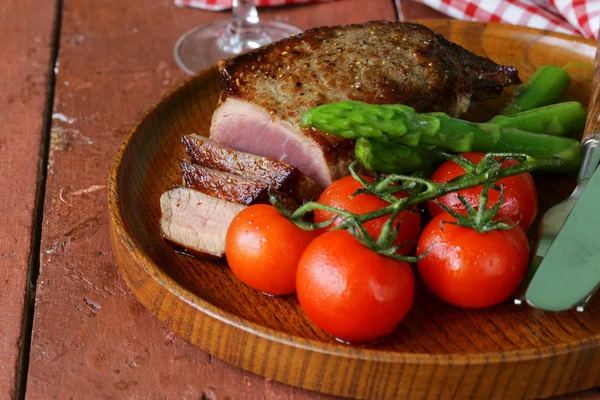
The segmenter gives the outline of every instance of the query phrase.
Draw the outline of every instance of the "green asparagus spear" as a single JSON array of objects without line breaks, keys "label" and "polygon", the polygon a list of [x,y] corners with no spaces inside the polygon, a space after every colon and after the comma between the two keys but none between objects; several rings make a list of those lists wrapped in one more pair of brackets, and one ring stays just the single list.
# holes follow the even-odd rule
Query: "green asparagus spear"
[{"label": "green asparagus spear", "polygon": [[579,102],[571,101],[541,107],[511,115],[498,115],[491,119],[488,123],[506,128],[515,128],[534,133],[539,133],[556,136],[571,136],[582,132],[585,126],[586,114],[583,107]]},{"label": "green asparagus spear", "polygon": [[412,171],[429,171],[444,160],[444,157],[440,155],[421,147],[411,147],[404,145],[390,142],[386,139],[369,139],[361,137],[357,139],[355,146],[355,152],[357,157],[366,168],[373,171],[387,172]]},{"label": "green asparagus spear", "polygon": [[514,97],[509,103],[501,112],[501,114],[508,115],[512,115],[524,111],[530,110],[557,102],[562,95],[570,85],[571,81],[570,75],[563,69],[557,66],[547,65],[538,69],[526,83],[517,87],[514,91]]},{"label": "green asparagus spear", "polygon": [[472,146],[468,151],[510,153],[521,153],[538,158],[548,158],[557,157],[564,162],[556,171],[569,173],[577,170],[581,162],[580,143],[574,139],[533,133],[511,128],[505,128],[488,124],[475,123],[452,118],[445,115],[441,119],[440,131],[444,132],[449,135],[455,132],[472,132]]},{"label": "green asparagus spear", "polygon": [[490,124],[475,123],[452,118],[442,113],[419,114],[409,107],[398,105],[375,105],[354,101],[324,104],[306,112],[302,118],[303,125],[315,127],[326,133],[357,140],[355,152],[357,156],[367,168],[388,172],[401,172],[428,169],[435,160],[431,157],[430,150],[436,149],[454,152],[476,151],[491,152],[508,152],[523,153],[542,158],[558,157],[562,162],[559,170],[563,172],[571,172],[577,169],[581,161],[578,142],[569,138],[532,133]]}]

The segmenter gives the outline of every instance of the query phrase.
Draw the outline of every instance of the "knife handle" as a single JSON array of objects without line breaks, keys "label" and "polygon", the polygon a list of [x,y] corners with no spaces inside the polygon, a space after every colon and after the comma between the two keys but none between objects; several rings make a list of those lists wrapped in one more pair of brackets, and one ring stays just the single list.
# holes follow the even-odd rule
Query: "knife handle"
[{"label": "knife handle", "polygon": [[592,91],[588,108],[588,113],[584,132],[581,143],[583,144],[592,139],[596,139],[600,140],[600,58],[600,34],[597,44],[597,50],[595,60],[595,64]]}]

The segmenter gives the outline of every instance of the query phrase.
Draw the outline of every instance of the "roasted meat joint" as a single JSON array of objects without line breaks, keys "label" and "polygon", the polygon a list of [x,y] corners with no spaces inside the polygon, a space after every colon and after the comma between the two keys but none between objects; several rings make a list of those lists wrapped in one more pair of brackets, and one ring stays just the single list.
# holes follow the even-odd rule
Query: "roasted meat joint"
[{"label": "roasted meat joint", "polygon": [[352,140],[325,134],[314,127],[302,127],[301,117],[306,111],[323,104],[349,100],[356,100],[374,104],[405,104],[420,112],[440,111],[456,117],[467,110],[472,101],[480,101],[499,96],[503,88],[520,82],[517,70],[472,53],[421,25],[401,22],[375,21],[362,24],[316,28],[218,64],[222,93],[213,115],[209,139],[192,133],[182,139],[189,159],[181,163],[186,188],[175,188],[163,195],[161,229],[166,238],[193,252],[223,256],[226,230],[232,218],[247,205],[268,202],[269,187],[277,192],[291,208],[314,199],[333,181],[349,174],[348,166],[354,159],[354,144]]}]

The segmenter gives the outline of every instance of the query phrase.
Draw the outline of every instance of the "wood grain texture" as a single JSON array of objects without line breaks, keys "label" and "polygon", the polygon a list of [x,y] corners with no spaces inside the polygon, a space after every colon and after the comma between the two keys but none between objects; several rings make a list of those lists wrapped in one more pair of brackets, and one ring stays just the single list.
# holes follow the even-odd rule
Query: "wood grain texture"
[{"label": "wood grain texture", "polygon": [[592,92],[588,109],[588,116],[586,123],[584,134],[582,138],[582,144],[591,139],[600,140],[600,38],[597,43],[597,50],[595,64],[595,69]]},{"label": "wood grain texture", "polygon": [[33,254],[33,234],[35,227],[35,209],[40,170],[40,159],[44,133],[45,111],[49,94],[49,75],[52,52],[52,41],[55,19],[56,1],[46,0],[25,0],[17,2],[4,2],[0,8],[0,49],[0,87],[2,94],[0,98],[0,122],[2,129],[0,136],[0,213],[1,217],[0,232],[0,297],[3,305],[0,314],[0,393],[4,398],[16,396],[23,348],[23,337],[29,333],[24,330],[26,308],[30,305],[27,290],[29,283],[29,268]]},{"label": "wood grain texture", "polygon": [[[33,399],[65,398],[214,399],[291,399],[326,398],[268,380],[233,367],[190,345],[159,322],[136,300],[121,277],[111,253],[106,206],[106,187],[110,165],[123,138],[134,122],[164,93],[187,78],[176,66],[171,53],[177,38],[188,29],[216,18],[228,18],[228,13],[213,13],[175,7],[172,0],[149,1],[145,0],[64,0],[60,52],[60,65],[57,80],[54,112],[64,114],[66,121],[55,119],[53,124],[42,240],[42,263],[38,284],[27,391],[27,397]],[[361,7],[362,0],[345,0],[320,4],[260,10],[262,18],[286,21],[304,28],[330,23],[360,22],[366,19],[394,19],[394,5],[388,0],[369,0],[369,7]]]},{"label": "wood grain texture", "polygon": [[[223,263],[202,262],[177,253],[161,239],[158,228],[160,194],[181,178],[178,163],[185,153],[178,139],[189,131],[206,135],[219,92],[217,73],[213,70],[187,83],[157,105],[134,129],[119,154],[109,185],[112,237],[118,261],[125,279],[143,304],[175,331],[195,345],[226,361],[258,374],[296,386],[331,394],[361,398],[539,398],[594,387],[600,382],[600,315],[600,298],[593,299],[585,313],[570,312],[554,314],[508,304],[480,311],[464,311],[445,304],[433,296],[423,287],[418,287],[415,307],[394,334],[382,343],[361,347],[340,344],[310,324],[299,309],[294,297],[267,297],[241,284]],[[592,62],[596,47],[588,41],[517,27],[431,20],[424,22],[448,38],[479,54],[489,56],[498,62],[517,66],[524,80],[542,65],[570,62]],[[537,175],[541,212],[573,190],[573,179]],[[566,97],[586,103],[591,89],[591,70],[572,70],[573,84]],[[469,115],[485,120],[495,113],[508,98],[508,93],[498,100],[478,104]]]}]

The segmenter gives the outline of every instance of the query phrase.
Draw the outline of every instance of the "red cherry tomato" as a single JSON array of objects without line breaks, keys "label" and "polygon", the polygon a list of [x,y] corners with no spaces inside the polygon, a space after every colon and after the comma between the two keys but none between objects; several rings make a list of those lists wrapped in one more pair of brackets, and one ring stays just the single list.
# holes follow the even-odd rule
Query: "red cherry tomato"
[{"label": "red cherry tomato", "polygon": [[507,299],[514,291],[522,279],[528,266],[529,256],[528,242],[524,231],[518,226],[509,230],[495,230],[482,234],[471,228],[461,227],[448,222],[456,222],[454,218],[445,212],[436,217],[425,227],[418,244],[417,255],[421,255],[428,251],[423,259],[418,262],[418,269],[423,280],[434,293],[444,300],[459,307],[468,308],[481,308],[493,306]]},{"label": "red cherry tomato", "polygon": [[392,332],[405,316],[412,306],[415,287],[414,275],[409,265],[378,254],[363,246],[346,230],[325,232],[311,242],[303,254],[298,266],[297,279],[297,294],[302,310],[314,324],[334,336],[348,342],[371,342]]},{"label": "red cherry tomato", "polygon": [[[357,190],[363,188],[362,184],[355,180],[352,176],[348,176],[333,182],[321,195],[318,201],[319,203],[347,211],[356,214],[362,214],[375,211],[390,204],[376,196],[368,194],[361,194],[351,197]],[[401,212],[396,219],[401,222],[398,235],[394,243],[398,244],[402,242],[406,242],[398,250],[398,254],[408,255],[413,251],[421,229],[421,218],[418,211],[410,211],[406,210]],[[375,240],[378,237],[389,216],[383,216],[364,224],[367,231]],[[318,223],[333,219],[336,215],[332,212],[321,210],[316,210],[314,214],[314,221]],[[328,228],[330,229],[338,225],[342,222],[342,218],[338,217]],[[395,195],[398,198],[406,197],[406,193],[399,193]]]},{"label": "red cherry tomato", "polygon": [[299,228],[280,214],[272,205],[254,205],[245,209],[234,218],[227,232],[225,249],[227,261],[232,271],[241,281],[258,290],[273,295],[289,294],[295,291],[296,273],[298,262],[307,245],[317,235],[312,231],[305,231]]},{"label": "red cherry tomato", "polygon": [[[538,203],[536,186],[530,173],[524,173],[498,180],[497,184],[504,186],[504,199],[496,218],[507,218],[515,223],[519,222],[520,226],[525,230],[531,225],[537,213]],[[460,214],[466,215],[466,210],[458,197],[459,193],[471,204],[476,208],[479,206],[479,197],[482,191],[482,185],[448,194],[436,200]],[[465,170],[453,161],[446,161],[432,175],[431,180],[438,183],[444,183],[464,174]],[[466,159],[476,164],[480,162],[485,153],[471,153],[460,154]],[[487,208],[498,202],[500,192],[496,190],[489,190]],[[443,209],[438,205],[430,201],[427,205],[428,209],[432,216],[442,213]],[[519,164],[514,160],[506,160],[503,164],[503,168]]]}]

